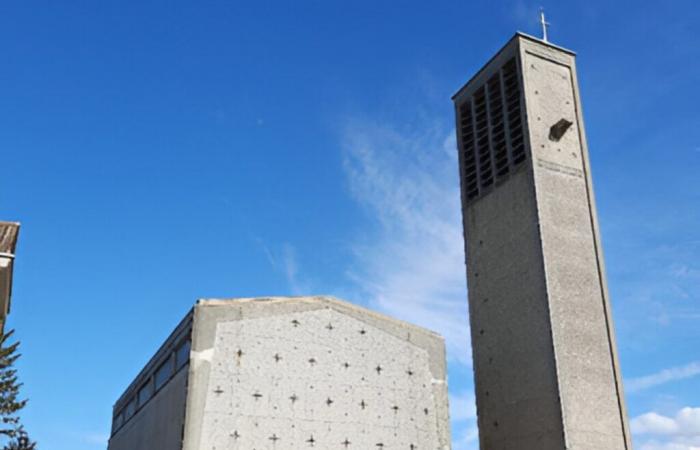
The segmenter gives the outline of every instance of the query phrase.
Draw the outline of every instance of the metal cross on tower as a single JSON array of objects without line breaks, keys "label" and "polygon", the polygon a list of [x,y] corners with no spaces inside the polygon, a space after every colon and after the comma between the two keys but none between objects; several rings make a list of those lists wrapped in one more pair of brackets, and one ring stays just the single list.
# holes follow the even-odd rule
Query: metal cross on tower
[{"label": "metal cross on tower", "polygon": [[545,17],[544,8],[540,8],[540,22],[542,27],[543,35],[543,40],[548,43],[548,26],[552,24],[546,21]]}]

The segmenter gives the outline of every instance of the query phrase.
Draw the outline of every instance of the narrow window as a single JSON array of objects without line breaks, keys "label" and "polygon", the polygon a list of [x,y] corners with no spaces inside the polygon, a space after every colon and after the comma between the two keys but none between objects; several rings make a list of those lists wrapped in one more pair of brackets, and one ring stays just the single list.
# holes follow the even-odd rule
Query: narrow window
[{"label": "narrow window", "polygon": [[116,415],[113,421],[112,433],[116,432],[121,426],[122,426],[124,417],[123,412],[121,412],[117,415]]},{"label": "narrow window", "polygon": [[125,421],[130,419],[135,413],[136,409],[136,400],[134,397],[127,405],[125,411]]},{"label": "narrow window", "polygon": [[155,374],[155,390],[157,391],[165,385],[171,376],[173,371],[172,358],[169,357],[157,370]]},{"label": "narrow window", "polygon": [[190,354],[191,343],[189,339],[182,342],[176,352],[176,372],[189,362]]},{"label": "narrow window", "polygon": [[138,406],[141,407],[152,397],[153,393],[153,385],[150,379],[141,388],[138,393]]}]

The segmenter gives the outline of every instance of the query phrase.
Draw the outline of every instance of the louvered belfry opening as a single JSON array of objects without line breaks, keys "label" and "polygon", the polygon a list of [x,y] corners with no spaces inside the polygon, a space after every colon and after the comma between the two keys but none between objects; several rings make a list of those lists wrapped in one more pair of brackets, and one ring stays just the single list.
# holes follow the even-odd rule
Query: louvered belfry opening
[{"label": "louvered belfry opening", "polygon": [[508,176],[511,171],[526,159],[523,128],[521,92],[516,59],[512,58],[460,105],[459,110],[463,159],[463,185],[465,200],[469,203],[482,195],[492,185]]}]

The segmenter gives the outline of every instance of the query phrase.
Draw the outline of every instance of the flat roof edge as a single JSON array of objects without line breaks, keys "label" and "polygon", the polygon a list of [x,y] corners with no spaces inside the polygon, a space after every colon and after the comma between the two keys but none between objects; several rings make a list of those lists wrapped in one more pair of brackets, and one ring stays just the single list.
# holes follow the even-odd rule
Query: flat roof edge
[{"label": "flat roof edge", "polygon": [[444,341],[444,337],[439,333],[430,329],[408,322],[368,308],[336,297],[331,295],[314,295],[310,296],[270,296],[223,299],[219,298],[205,299],[199,299],[196,306],[228,306],[236,303],[273,302],[289,302],[298,301],[307,302],[320,301],[338,305],[345,308],[358,311],[370,316],[424,333],[440,339]]},{"label": "flat roof edge", "polygon": [[542,39],[520,31],[516,31],[515,35],[533,41],[569,54],[576,57],[576,52],[565,47],[554,44],[549,41],[545,41]]},{"label": "flat roof edge", "polygon": [[113,412],[118,406],[122,407],[129,394],[139,388],[144,379],[144,375],[148,373],[159,360],[159,358],[169,345],[175,344],[180,334],[187,329],[193,320],[194,312],[193,308],[190,308],[187,313],[178,323],[146,363],[120,395],[116,401],[112,404]]},{"label": "flat roof edge", "polygon": [[517,31],[487,62],[483,64],[479,70],[450,97],[454,100],[466,89],[468,85],[482,73],[499,55],[511,45],[514,40],[521,38],[541,44],[566,53],[576,57],[576,54],[574,51],[562,47],[520,31]]}]

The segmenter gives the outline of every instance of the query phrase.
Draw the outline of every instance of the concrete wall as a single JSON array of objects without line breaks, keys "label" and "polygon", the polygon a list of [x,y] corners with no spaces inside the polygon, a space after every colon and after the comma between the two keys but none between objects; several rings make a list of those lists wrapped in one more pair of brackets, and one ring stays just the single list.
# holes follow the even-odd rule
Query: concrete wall
[{"label": "concrete wall", "polygon": [[449,433],[444,344],[438,335],[330,298],[312,297],[308,298],[280,298],[227,301],[200,301],[196,307],[193,332],[192,379],[188,403],[185,443],[185,450],[214,449],[294,449],[298,448],[345,449],[449,449]]},{"label": "concrete wall", "polygon": [[187,392],[188,370],[185,368],[177,373],[149,402],[110,439],[108,450],[181,450]]},{"label": "concrete wall", "polygon": [[542,260],[531,169],[524,167],[505,183],[482,200],[475,203],[465,216],[465,226],[468,230],[467,246],[469,299],[478,418],[482,449],[504,449],[508,448],[548,450],[564,449],[563,433]]},{"label": "concrete wall", "polygon": [[[607,295],[590,174],[573,57],[534,42],[527,41],[522,44],[525,90],[530,127],[530,134],[540,227],[552,326],[552,336],[556,357],[563,416],[568,447],[578,449],[629,449],[624,402]],[[562,118],[574,123],[558,142],[549,138],[550,127]]]}]

